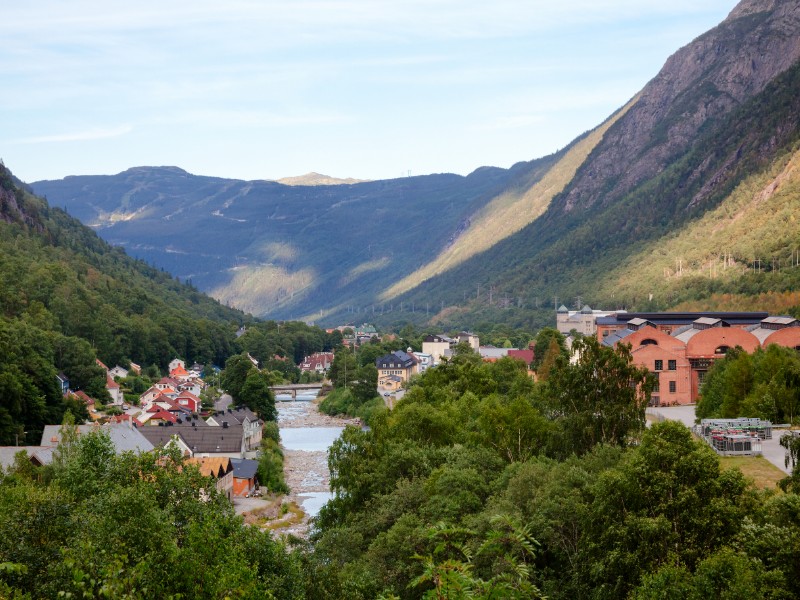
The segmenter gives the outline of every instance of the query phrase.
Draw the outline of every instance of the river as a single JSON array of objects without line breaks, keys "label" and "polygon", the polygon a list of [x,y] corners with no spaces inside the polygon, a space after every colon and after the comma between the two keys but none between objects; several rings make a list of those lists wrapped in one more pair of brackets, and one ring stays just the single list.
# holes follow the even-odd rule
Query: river
[{"label": "river", "polygon": [[313,395],[306,396],[298,395],[298,399],[291,401],[281,401],[281,396],[277,398],[278,421],[284,454],[284,470],[286,481],[292,492],[288,499],[297,503],[306,514],[301,523],[287,531],[281,532],[302,535],[308,532],[308,519],[317,515],[324,504],[332,497],[327,460],[328,449],[339,436],[347,424],[361,425],[358,420],[327,416],[319,412]]}]

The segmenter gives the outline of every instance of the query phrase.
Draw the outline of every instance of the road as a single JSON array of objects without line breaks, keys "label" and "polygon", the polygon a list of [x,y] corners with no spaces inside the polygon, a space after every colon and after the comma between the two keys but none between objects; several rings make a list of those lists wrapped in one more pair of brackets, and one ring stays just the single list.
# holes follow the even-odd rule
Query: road
[{"label": "road", "polygon": [[217,411],[225,411],[232,403],[232,398],[228,393],[223,393],[219,399],[214,404],[214,409]]}]

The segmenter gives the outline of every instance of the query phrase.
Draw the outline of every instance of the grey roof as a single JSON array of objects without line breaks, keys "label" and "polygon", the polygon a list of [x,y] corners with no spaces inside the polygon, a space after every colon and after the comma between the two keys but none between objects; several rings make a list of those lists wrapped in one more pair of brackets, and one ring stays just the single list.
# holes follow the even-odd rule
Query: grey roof
[{"label": "grey roof", "polygon": [[758,326],[746,328],[749,332],[756,336],[759,341],[762,345],[768,337],[776,331],[772,329],[766,329]]},{"label": "grey roof", "polygon": [[632,325],[638,327],[639,327],[648,323],[650,323],[648,320],[640,318],[633,318],[628,321],[628,325]]},{"label": "grey roof", "polygon": [[686,331],[694,329],[693,325],[692,324],[688,324],[681,327],[673,331],[671,335],[674,337],[678,336]]},{"label": "grey roof", "polygon": [[16,454],[23,451],[27,452],[28,456],[32,456],[36,452],[43,448],[40,446],[9,446],[5,447],[0,447],[0,466],[4,469],[11,467],[14,463]]},{"label": "grey roof", "polygon": [[231,461],[234,467],[233,478],[250,479],[255,477],[258,467],[259,462],[255,460],[232,458]]},{"label": "grey roof", "polygon": [[154,446],[164,446],[171,440],[173,435],[177,435],[182,438],[187,447],[191,448],[193,453],[234,453],[242,451],[244,432],[242,425],[238,424],[233,424],[228,427],[195,427],[191,425],[184,424],[177,426],[145,426],[138,429]]},{"label": "grey roof", "polygon": [[454,343],[456,340],[448,336],[441,334],[436,335],[429,335],[425,337],[423,341],[431,343],[432,342],[436,342],[440,341],[441,342]]},{"label": "grey roof", "polygon": [[770,316],[765,312],[644,312],[620,312],[606,317],[599,317],[597,321],[598,325],[621,325],[633,318],[643,318],[657,325],[675,325],[688,324],[699,318],[705,317],[722,319],[731,325],[743,325],[756,323]]},{"label": "grey roof", "polygon": [[610,334],[602,339],[602,344],[606,346],[614,346],[618,342],[622,340],[633,333],[633,331],[629,329],[623,329]]},{"label": "grey roof", "polygon": [[672,336],[678,339],[685,343],[689,341],[693,336],[701,332],[701,330],[696,328],[692,326],[683,330],[680,334]]},{"label": "grey roof", "polygon": [[580,312],[583,314],[592,314],[593,312],[591,308],[587,303],[586,305],[584,305]]},{"label": "grey roof", "polygon": [[762,320],[762,323],[772,324],[782,326],[798,326],[798,320],[792,317],[788,316],[773,316]]},{"label": "grey roof", "polygon": [[557,313],[560,314],[565,314],[569,312],[568,308],[564,305],[563,304],[557,309]]},{"label": "grey roof", "polygon": [[135,453],[151,452],[154,448],[153,444],[144,437],[137,428],[131,427],[126,423],[120,423],[118,424],[112,424],[103,428],[104,431],[108,431],[111,440],[115,447],[117,454],[124,452],[131,451]]},{"label": "grey roof", "polygon": [[417,360],[405,352],[400,350],[380,357],[376,359],[376,367],[380,369],[394,368],[388,365],[400,365],[396,368],[408,368],[416,364]]},{"label": "grey roof", "polygon": [[[208,417],[211,418],[217,423],[221,424],[222,421],[227,421],[231,424],[243,424],[247,421],[252,422],[261,421],[257,414],[248,408],[239,406],[241,407],[230,408],[224,411],[217,411]],[[207,423],[205,424],[212,425],[211,423]]]},{"label": "grey roof", "polygon": [[[154,447],[149,441],[142,436],[138,429],[130,427],[129,423],[117,423],[100,426],[96,425],[77,425],[78,434],[82,435],[94,431],[99,431],[107,433],[114,447],[116,455],[129,451],[137,453],[152,451]],[[41,447],[55,447],[61,442],[61,425],[46,425],[43,431],[41,443]]]},{"label": "grey roof", "polygon": [[480,347],[479,352],[480,356],[486,358],[501,358],[507,356],[510,349],[506,348],[486,347]]},{"label": "grey roof", "polygon": [[713,327],[721,324],[722,320],[718,318],[708,317],[702,317],[695,320],[694,323],[705,326]]}]

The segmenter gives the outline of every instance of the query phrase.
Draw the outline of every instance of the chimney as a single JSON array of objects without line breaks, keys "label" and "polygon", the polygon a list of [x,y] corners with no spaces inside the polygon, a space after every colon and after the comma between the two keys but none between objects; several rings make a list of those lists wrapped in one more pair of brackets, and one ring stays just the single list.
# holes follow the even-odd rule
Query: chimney
[{"label": "chimney", "polygon": [[223,421],[222,424],[223,428],[228,428],[229,425],[227,421]]}]

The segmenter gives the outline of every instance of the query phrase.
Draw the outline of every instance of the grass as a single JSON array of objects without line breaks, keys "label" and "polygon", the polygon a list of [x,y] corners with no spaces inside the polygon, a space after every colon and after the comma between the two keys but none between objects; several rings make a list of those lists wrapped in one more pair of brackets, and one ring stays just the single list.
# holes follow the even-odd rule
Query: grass
[{"label": "grass", "polygon": [[748,478],[753,480],[756,486],[761,489],[768,489],[777,490],[777,482],[786,477],[786,474],[768,461],[764,457],[758,456],[756,457],[719,457],[720,465],[723,470],[728,469],[737,468]]},{"label": "grass", "polygon": [[278,530],[290,527],[302,521],[305,513],[296,502],[287,501],[284,496],[278,495],[271,495],[267,500],[267,504],[263,506],[244,513],[243,517],[246,524],[260,527],[260,528],[272,531]]}]

